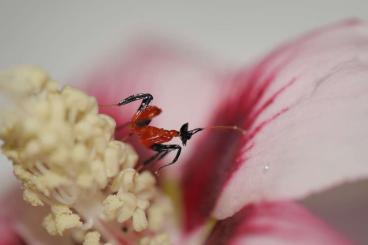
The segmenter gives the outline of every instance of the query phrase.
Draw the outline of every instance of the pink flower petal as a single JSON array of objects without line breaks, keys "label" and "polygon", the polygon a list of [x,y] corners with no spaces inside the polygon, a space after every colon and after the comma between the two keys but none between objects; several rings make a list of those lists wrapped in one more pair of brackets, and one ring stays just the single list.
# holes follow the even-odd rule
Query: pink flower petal
[{"label": "pink flower petal", "polygon": [[366,126],[368,122],[368,24],[355,21],[350,21],[311,34],[289,45],[273,57],[271,61],[263,70],[264,76],[274,76],[264,94],[246,117],[255,113],[257,118],[248,126],[249,133],[238,159],[237,169],[228,180],[219,198],[214,212],[216,217],[221,218],[228,217],[248,203],[260,200],[273,200],[289,198],[301,198],[311,193],[325,189],[341,183],[367,177],[368,173],[367,160],[368,130]]},{"label": "pink flower petal", "polygon": [[14,225],[9,219],[2,217],[0,217],[0,245],[22,245],[26,244],[24,242],[16,231]]},{"label": "pink flower petal", "polygon": [[[110,104],[115,103],[133,94],[140,93],[151,93],[154,97],[153,104],[163,109],[163,113],[154,120],[154,124],[161,127],[177,129],[185,122],[190,122],[190,127],[201,126],[207,120],[211,111],[207,108],[213,108],[215,99],[219,94],[221,90],[219,83],[223,81],[225,72],[218,69],[216,65],[211,62],[205,57],[200,57],[192,50],[183,50],[170,46],[166,42],[152,41],[139,41],[128,51],[122,52],[113,60],[94,70],[86,79],[78,79],[86,83],[80,85],[90,94],[95,96],[100,104]],[[130,120],[133,114],[138,109],[139,101],[133,105],[128,105],[118,108],[101,108],[102,111],[113,116],[120,123]]]},{"label": "pink flower petal", "polygon": [[201,150],[191,157],[186,167],[183,182],[187,231],[192,230],[209,217],[212,211],[216,218],[223,219],[234,214],[247,204],[261,200],[273,200],[299,198],[346,181],[366,177],[368,173],[368,169],[365,165],[368,159],[368,154],[365,149],[368,144],[368,128],[364,125],[368,124],[368,59],[368,24],[357,21],[349,21],[313,32],[304,37],[280,47],[251,68],[238,74],[231,85],[234,91],[220,109],[213,124],[233,124],[241,126],[248,130],[245,137],[241,137],[235,132],[210,133],[201,143]]},{"label": "pink flower petal", "polygon": [[205,245],[209,245],[213,244],[220,245],[238,245],[242,244],[253,245],[251,244],[260,245],[264,244],[271,245],[281,244],[284,245],[300,245],[304,244],[323,245],[332,244],[337,245],[352,244],[337,233],[329,228],[326,224],[312,215],[306,210],[297,204],[290,202],[277,202],[275,203],[265,203],[253,204],[246,207],[232,217],[219,221],[214,228]]},{"label": "pink flower petal", "polygon": [[[153,120],[152,125],[162,128],[178,130],[184,123],[189,122],[189,128],[202,127],[215,107],[219,103],[218,99],[224,90],[220,85],[225,79],[228,73],[221,69],[206,57],[200,56],[193,50],[186,50],[171,46],[164,41],[144,40],[135,43],[129,51],[121,52],[114,59],[102,65],[98,66],[85,78],[76,81],[86,81],[78,86],[97,98],[99,104],[112,104],[135,93],[151,93],[154,98],[152,104],[163,109],[163,113]],[[139,101],[122,107],[100,107],[101,112],[110,115],[117,121],[117,125],[122,125],[129,121],[139,106]],[[125,129],[116,131],[116,138],[125,140],[134,145],[140,156],[140,160],[144,160],[154,153],[142,146],[135,137],[127,138],[128,133]],[[168,168],[164,171],[179,173],[184,160],[192,148],[193,144],[189,144],[183,151],[175,168]],[[162,160],[164,164],[174,156],[169,156]]]}]

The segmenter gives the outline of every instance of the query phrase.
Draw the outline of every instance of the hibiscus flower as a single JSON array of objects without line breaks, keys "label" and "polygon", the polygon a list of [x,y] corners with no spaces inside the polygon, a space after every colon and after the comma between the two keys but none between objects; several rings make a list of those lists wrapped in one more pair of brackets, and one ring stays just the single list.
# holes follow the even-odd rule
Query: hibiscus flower
[{"label": "hibiscus flower", "polygon": [[[154,95],[154,104],[162,107],[164,112],[153,124],[177,129],[186,121],[194,128],[209,125],[236,125],[245,129],[247,134],[241,135],[236,132],[207,130],[194,136],[177,164],[164,170],[156,182],[150,171],[140,172],[134,170],[136,155],[130,146],[114,139],[125,140],[126,132],[114,129],[131,118],[137,105],[122,107],[101,107],[97,114],[97,102],[74,88],[58,90],[53,82],[40,71],[20,70],[2,73],[1,84],[3,91],[31,98],[19,106],[28,113],[19,118],[6,120],[8,128],[0,134],[4,141],[3,152],[14,161],[14,172],[23,183],[25,199],[34,205],[52,206],[43,222],[49,233],[56,236],[63,234],[63,238],[45,237],[35,232],[36,226],[28,226],[18,200],[8,201],[3,204],[1,228],[8,234],[0,244],[42,244],[69,243],[68,236],[86,244],[112,243],[133,244],[139,241],[144,244],[188,244],[350,244],[348,240],[339,235],[294,201],[345,182],[366,178],[368,169],[364,164],[368,157],[365,148],[368,142],[367,128],[368,92],[368,25],[360,21],[352,20],[315,31],[281,46],[251,65],[235,72],[220,68],[204,58],[193,58],[189,51],[179,53],[172,47],[143,45],[124,58],[119,57],[81,80],[86,81],[80,88],[96,98],[99,105],[115,103],[125,96],[140,92],[149,92]],[[25,123],[28,114],[61,120],[59,114],[60,108],[70,111],[68,126],[45,124],[29,123]],[[104,156],[100,162],[86,157],[90,145]],[[36,81],[33,87],[5,86],[10,81]],[[34,144],[22,145],[30,136],[32,131],[42,147]],[[149,153],[132,139],[141,160]],[[46,97],[53,106],[51,112],[38,104]],[[44,130],[50,130],[63,139],[46,137]],[[173,200],[172,205],[165,200],[167,195]],[[23,129],[8,127],[15,123]],[[35,219],[28,214],[27,221]],[[23,154],[14,153],[14,149],[19,150]],[[83,119],[78,118],[79,113],[83,113]],[[27,159],[27,168],[22,162]]]}]

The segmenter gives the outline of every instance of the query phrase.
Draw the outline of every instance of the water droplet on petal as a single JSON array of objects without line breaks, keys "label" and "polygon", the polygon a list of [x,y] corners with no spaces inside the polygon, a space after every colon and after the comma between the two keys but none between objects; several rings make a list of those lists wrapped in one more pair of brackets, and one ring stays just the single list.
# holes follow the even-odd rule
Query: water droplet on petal
[{"label": "water droplet on petal", "polygon": [[267,173],[268,172],[270,168],[269,165],[265,165],[263,168],[263,173]]}]

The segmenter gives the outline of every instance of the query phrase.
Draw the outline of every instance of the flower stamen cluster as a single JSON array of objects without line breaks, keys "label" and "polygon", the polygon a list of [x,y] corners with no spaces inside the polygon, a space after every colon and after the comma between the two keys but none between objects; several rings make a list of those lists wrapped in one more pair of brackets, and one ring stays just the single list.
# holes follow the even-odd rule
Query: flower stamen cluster
[{"label": "flower stamen cluster", "polygon": [[[68,86],[59,89],[56,82],[50,80],[46,73],[34,67],[23,67],[0,73],[0,89],[13,105],[11,110],[3,111],[0,128],[0,138],[3,142],[0,150],[13,162],[14,174],[22,183],[24,200],[34,206],[50,206],[51,211],[42,224],[51,235],[63,235],[66,229],[79,234],[82,230],[84,244],[101,244],[100,240],[114,244],[119,240],[127,240],[128,244],[143,239],[143,244],[157,244],[156,240],[163,244],[169,244],[167,236],[161,233],[161,227],[157,227],[167,211],[163,212],[157,205],[164,197],[157,187],[155,177],[149,172],[138,173],[134,168],[137,161],[137,156],[132,147],[120,141],[114,140],[115,121],[108,116],[98,113],[98,106],[95,98],[88,96],[81,91]],[[129,241],[123,233],[116,239],[116,232],[111,231],[118,229],[116,224],[122,224],[130,227],[135,234]]]}]

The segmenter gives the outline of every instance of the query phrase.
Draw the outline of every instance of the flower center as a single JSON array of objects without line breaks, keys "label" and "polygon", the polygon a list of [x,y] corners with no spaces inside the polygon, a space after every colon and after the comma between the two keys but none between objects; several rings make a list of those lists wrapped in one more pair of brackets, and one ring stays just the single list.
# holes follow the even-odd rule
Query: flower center
[{"label": "flower center", "polygon": [[0,73],[0,89],[11,103],[8,111],[2,111],[0,123],[0,138],[3,142],[1,150],[13,163],[15,176],[22,182],[24,200],[34,206],[47,206],[51,209],[50,214],[44,218],[43,225],[51,235],[63,235],[65,230],[69,230],[76,241],[85,244],[141,244],[145,245],[170,244],[168,236],[163,232],[164,221],[172,210],[170,202],[157,187],[155,177],[148,171],[138,173],[134,168],[138,157],[130,145],[114,140],[115,120],[98,112],[98,106],[95,99],[74,88],[66,86],[62,90],[42,71],[33,67],[23,67]]}]

